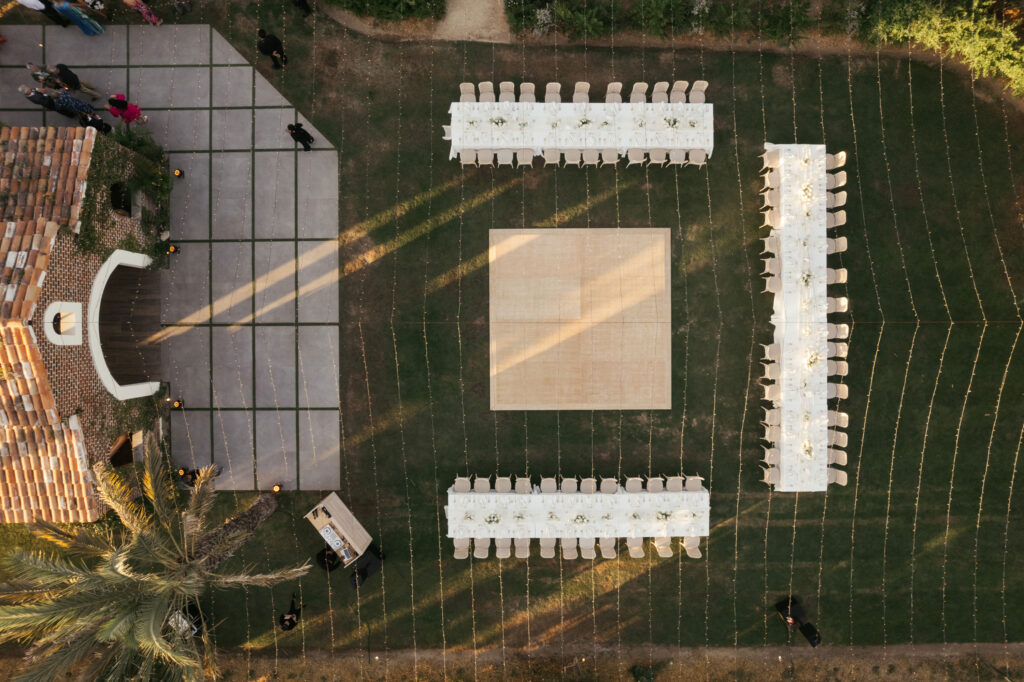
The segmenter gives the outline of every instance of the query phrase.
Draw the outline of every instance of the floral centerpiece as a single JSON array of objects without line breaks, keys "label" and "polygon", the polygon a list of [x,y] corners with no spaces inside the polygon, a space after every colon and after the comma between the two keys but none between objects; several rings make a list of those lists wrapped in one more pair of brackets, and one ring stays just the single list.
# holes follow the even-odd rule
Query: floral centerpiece
[{"label": "floral centerpiece", "polygon": [[507,124],[507,120],[503,117],[494,117],[489,120],[491,124],[496,127],[502,127]]},{"label": "floral centerpiece", "polygon": [[500,516],[496,513],[491,513],[484,518],[484,522],[490,525],[494,525],[500,523]]}]

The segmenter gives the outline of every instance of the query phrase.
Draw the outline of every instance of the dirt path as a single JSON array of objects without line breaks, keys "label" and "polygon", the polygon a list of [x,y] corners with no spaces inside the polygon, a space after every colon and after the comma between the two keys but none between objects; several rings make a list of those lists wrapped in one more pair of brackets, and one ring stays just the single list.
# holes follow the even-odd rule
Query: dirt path
[{"label": "dirt path", "polygon": [[599,648],[595,659],[592,649],[584,653],[562,652],[557,646],[524,650],[490,648],[476,651],[431,649],[351,652],[332,655],[319,652],[307,652],[303,657],[250,657],[238,652],[220,654],[221,669],[246,670],[251,681],[298,677],[315,671],[322,680],[390,679],[581,679],[604,680],[634,679],[637,672],[651,671],[658,680],[695,679],[818,680],[908,679],[966,679],[1019,680],[1024,672],[1024,644],[965,644],[876,647],[843,647],[823,646],[813,649],[801,643],[792,647],[687,649],[668,647],[647,647]]},{"label": "dirt path", "polygon": [[433,34],[433,39],[444,40],[465,40],[481,42],[512,43],[512,38],[504,8],[503,0],[448,0],[446,16],[437,25]]}]

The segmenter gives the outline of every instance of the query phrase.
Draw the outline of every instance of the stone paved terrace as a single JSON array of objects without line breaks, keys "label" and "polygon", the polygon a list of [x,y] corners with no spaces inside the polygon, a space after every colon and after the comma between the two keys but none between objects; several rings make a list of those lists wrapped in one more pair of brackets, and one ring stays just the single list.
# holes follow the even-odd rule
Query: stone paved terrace
[{"label": "stone paved terrace", "polygon": [[[65,63],[104,93],[125,93],[147,113],[153,137],[169,151],[172,166],[186,171],[172,191],[172,238],[182,249],[162,275],[163,379],[169,382],[172,396],[184,399],[185,409],[171,415],[172,459],[182,466],[221,465],[218,489],[266,489],[279,482],[287,489],[329,490],[340,486],[338,359],[338,253],[337,152],[245,59],[208,25],[108,27],[104,35],[90,38],[76,31],[47,26],[4,26],[8,41],[0,58],[0,121],[17,125],[68,124],[69,118],[37,108],[17,93],[17,85],[32,83],[23,63]],[[301,120],[317,140],[313,152],[297,151],[284,126]]]}]

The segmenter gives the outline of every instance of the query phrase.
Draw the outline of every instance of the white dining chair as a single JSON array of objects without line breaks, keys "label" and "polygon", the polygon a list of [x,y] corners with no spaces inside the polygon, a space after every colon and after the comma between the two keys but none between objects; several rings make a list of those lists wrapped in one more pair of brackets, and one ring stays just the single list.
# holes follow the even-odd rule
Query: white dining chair
[{"label": "white dining chair", "polygon": [[831,190],[845,186],[847,181],[847,175],[846,171],[839,171],[826,174],[826,189]]},{"label": "white dining chair", "polygon": [[706,93],[709,83],[705,80],[698,80],[693,83],[689,93],[689,102],[694,103],[704,103],[706,100]]},{"label": "white dining chair", "polygon": [[828,374],[834,376],[848,376],[848,363],[842,360],[828,360],[827,362]]},{"label": "white dining chair", "polygon": [[763,211],[763,223],[760,228],[770,227],[768,228],[776,228],[780,225],[781,214],[777,209],[773,208],[769,210]]},{"label": "white dining chair", "polygon": [[452,140],[452,129],[450,125],[443,125],[443,140]]},{"label": "white dining chair", "polygon": [[630,103],[647,103],[646,93],[649,85],[645,82],[635,82],[630,94]]},{"label": "white dining chair", "polygon": [[545,477],[541,479],[541,483],[540,487],[542,493],[546,493],[548,494],[557,492],[557,483],[555,478],[549,477]]},{"label": "white dining chair", "polygon": [[664,479],[659,476],[648,478],[646,485],[647,492],[663,492],[665,488]]},{"label": "white dining chair", "polygon": [[836,410],[830,410],[828,413],[827,422],[829,427],[849,428],[849,415],[848,413]]},{"label": "white dining chair", "polygon": [[846,268],[840,268],[836,269],[830,268],[826,268],[827,282],[828,285],[832,285],[846,283],[848,274]]},{"label": "white dining chair", "polygon": [[841,466],[847,466],[847,454],[845,450],[834,448],[828,448],[827,450],[828,464],[833,464]]},{"label": "white dining chair", "polygon": [[830,467],[828,469],[828,483],[843,486],[847,486],[847,473],[842,470]]},{"label": "white dining chair", "polygon": [[767,426],[764,430],[763,439],[769,443],[780,443],[782,436],[781,426]]},{"label": "white dining chair", "polygon": [[514,84],[509,81],[504,81],[499,84],[499,89],[498,102],[515,102],[516,100]]},{"label": "white dining chair", "polygon": [[847,155],[845,151],[841,151],[834,154],[830,154],[826,153],[825,159],[826,161],[826,169],[830,171],[842,167],[846,164]]},{"label": "white dining chair", "polygon": [[773,447],[766,447],[763,448],[764,452],[763,462],[770,467],[775,467],[779,465],[781,456],[779,448]]},{"label": "white dining chair", "polygon": [[496,477],[494,485],[494,491],[500,493],[507,493],[512,491],[512,482],[510,477],[503,476],[501,477]]},{"label": "white dining chair", "polygon": [[617,492],[619,487],[617,480],[613,478],[603,478],[600,483],[600,492],[606,494],[613,494]]},{"label": "white dining chair", "polygon": [[573,103],[588,103],[589,101],[590,82],[576,82],[572,99]]},{"label": "white dining chair", "polygon": [[668,103],[669,99],[669,94],[668,90],[669,86],[668,82],[663,81],[654,83],[654,88],[652,92],[651,99],[651,103]]},{"label": "white dining chair", "polygon": [[493,166],[495,153],[491,150],[479,149],[481,150],[477,150],[477,164],[480,166]]},{"label": "white dining chair", "polygon": [[564,165],[567,166],[573,166],[580,167],[582,162],[582,155],[581,150],[577,149],[563,149]]},{"label": "white dining chair", "polygon": [[549,82],[546,87],[545,94],[545,102],[554,103],[561,103],[560,90],[561,86],[560,83],[554,82]]},{"label": "white dining chair", "polygon": [[827,313],[831,314],[836,313],[844,313],[849,311],[849,299],[846,297],[827,297],[826,301],[827,305]]},{"label": "white dining chair", "polygon": [[776,363],[767,363],[763,365],[763,378],[767,380],[778,381],[780,374],[779,365]]},{"label": "white dining chair", "polygon": [[475,538],[473,543],[474,547],[473,555],[475,559],[487,559],[489,555],[490,544],[491,540],[490,538]]},{"label": "white dining chair", "polygon": [[459,156],[460,162],[462,166],[476,166],[476,150],[459,150]]},{"label": "white dining chair", "polygon": [[763,153],[759,157],[762,161],[762,167],[759,172],[761,172],[778,167],[780,162],[780,153],[776,148]]},{"label": "white dining chair", "polygon": [[456,477],[453,487],[453,491],[459,493],[463,493],[471,491],[471,482],[470,478],[466,477]]},{"label": "white dining chair", "polygon": [[619,159],[619,155],[617,149],[605,149],[600,151],[600,154],[602,162],[602,167],[609,165],[615,165]]},{"label": "white dining chair", "polygon": [[536,102],[535,88],[535,84],[531,82],[524,82],[520,84],[520,91],[519,102]]},{"label": "white dining chair", "polygon": [[826,238],[827,254],[833,254],[845,252],[848,247],[848,242],[846,237],[838,237],[834,238]]},{"label": "white dining chair", "polygon": [[849,349],[848,343],[840,342],[833,342],[829,341],[827,344],[828,353],[829,357],[844,359],[847,357]]},{"label": "white dining chair", "polygon": [[518,494],[528,494],[532,492],[532,485],[529,477],[521,476],[517,476],[515,482],[515,492]]},{"label": "white dining chair", "polygon": [[627,167],[640,164],[643,164],[646,159],[642,149],[634,148],[627,149],[627,156],[628,162]]},{"label": "white dining chair", "polygon": [[762,482],[771,485],[778,485],[780,478],[779,468],[775,467],[768,467],[766,468],[762,468],[763,474]]},{"label": "white dining chair", "polygon": [[626,538],[627,549],[630,557],[636,559],[644,558],[645,554],[642,546],[643,538]]},{"label": "white dining chair", "polygon": [[643,483],[641,478],[637,477],[627,477],[625,484],[625,489],[627,493],[638,493],[643,491]]},{"label": "white dining chair", "polygon": [[845,384],[828,382],[827,387],[827,399],[839,399],[843,400],[848,398],[849,394],[849,387]]},{"label": "white dining chair", "polygon": [[552,165],[559,165],[561,160],[561,152],[559,149],[549,148],[543,149],[543,157],[545,162],[545,166]]},{"label": "white dining chair", "polygon": [[671,548],[671,539],[667,537],[655,537],[654,542],[655,550],[660,558],[669,558],[673,556]]},{"label": "white dining chair", "polygon": [[780,294],[782,287],[781,277],[773,275],[765,278],[765,288],[762,293]]},{"label": "white dining chair", "polygon": [[495,102],[496,100],[493,82],[489,81],[479,82],[479,102]]},{"label": "white dining chair", "polygon": [[848,445],[848,434],[838,430],[829,428],[828,431],[828,442],[829,446],[835,446],[841,448],[846,448]]},{"label": "white dining chair", "polygon": [[760,344],[763,350],[763,355],[765,360],[777,363],[781,355],[781,348],[779,343],[772,343],[770,344]]},{"label": "white dining chair", "polygon": [[767,209],[770,207],[779,207],[780,203],[780,191],[777,189],[769,189],[762,194],[763,205],[762,205],[761,210]]},{"label": "white dining chair", "polygon": [[614,559],[616,556],[616,538],[598,538],[598,545],[603,559]]},{"label": "white dining chair", "polygon": [[686,96],[686,92],[689,86],[688,81],[682,80],[678,80],[673,83],[670,93],[670,102],[675,103],[684,103],[687,101]]},{"label": "white dining chair", "polygon": [[453,538],[454,546],[454,558],[461,560],[468,559],[471,542],[471,538]]},{"label": "white dining chair", "polygon": [[763,413],[761,424],[768,426],[777,426],[781,425],[781,410],[777,408],[766,408],[762,407]]},{"label": "white dining chair", "polygon": [[489,477],[476,476],[473,485],[474,492],[479,493],[485,493],[490,491],[490,482]]},{"label": "white dining chair", "polygon": [[581,538],[579,541],[579,545],[580,557],[585,560],[592,560],[596,559],[595,542],[595,538]]},{"label": "white dining chair", "polygon": [[839,210],[826,213],[826,228],[836,228],[845,225],[847,221],[847,215],[845,210]]},{"label": "white dining chair", "polygon": [[460,83],[460,102],[477,102],[475,86],[473,83]]},{"label": "white dining chair", "polygon": [[580,482],[580,492],[590,494],[596,493],[597,489],[597,483],[595,478],[589,477],[587,478],[583,478]]},{"label": "white dining chair", "polygon": [[521,167],[525,166],[532,167],[534,158],[534,154],[532,150],[528,149],[521,149],[516,152],[517,167]]},{"label": "white dining chair", "polygon": [[848,339],[850,335],[850,328],[848,324],[842,323],[838,324],[832,323],[827,323],[827,335],[829,339],[842,340]]},{"label": "white dining chair", "polygon": [[847,195],[846,191],[839,191],[837,192],[826,192],[826,207],[829,209],[840,208],[846,205]]},{"label": "white dining chair", "polygon": [[576,538],[561,538],[560,542],[562,550],[562,556],[564,560],[574,560],[578,558],[578,546]]},{"label": "white dining chair", "polygon": [[514,152],[510,149],[499,149],[497,152],[497,166],[514,166]]},{"label": "white dining chair", "polygon": [[771,402],[778,402],[781,398],[781,387],[777,384],[762,384],[763,394],[763,400]]},{"label": "white dining chair", "polygon": [[497,538],[495,541],[495,556],[499,559],[509,559],[511,556],[512,538]]},{"label": "white dining chair", "polygon": [[686,554],[689,558],[698,559],[702,556],[699,548],[700,538],[698,537],[687,536],[683,538],[683,547]]},{"label": "white dining chair", "polygon": [[541,558],[548,559],[553,559],[555,556],[555,552],[556,538],[540,538],[539,541],[540,552],[539,553]]},{"label": "white dining chair", "polygon": [[612,82],[607,85],[605,100],[606,103],[622,103],[622,98],[621,94],[622,86],[622,82]]},{"label": "white dining chair", "polygon": [[670,149],[668,153],[669,157],[668,166],[682,166],[687,164],[687,151],[682,149]]},{"label": "white dining chair", "polygon": [[781,180],[779,172],[773,169],[761,176],[763,183],[763,187],[758,191],[763,192],[773,189],[778,189],[780,186]]},{"label": "white dining chair", "polygon": [[666,490],[670,492],[682,492],[684,489],[684,480],[682,476],[669,476],[666,481]]},{"label": "white dining chair", "polygon": [[762,238],[763,245],[762,250],[762,254],[772,254],[779,255],[781,248],[781,243],[778,235],[773,234],[769,234],[769,236]]},{"label": "white dining chair", "polygon": [[566,493],[574,493],[578,492],[578,480],[574,477],[569,478],[563,478],[561,484],[560,488],[561,492]]},{"label": "white dining chair", "polygon": [[705,149],[692,149],[688,151],[687,160],[687,164],[699,167],[705,166],[707,159],[707,155]]},{"label": "white dining chair", "polygon": [[592,149],[584,149],[582,152],[583,167],[590,166],[598,167],[600,161],[600,154],[598,150]]},{"label": "white dining chair", "polygon": [[699,491],[703,489],[702,481],[704,480],[700,475],[685,476],[685,490],[690,491]]},{"label": "white dining chair", "polygon": [[649,165],[656,166],[663,166],[667,160],[667,153],[665,149],[655,148],[648,151]]},{"label": "white dining chair", "polygon": [[531,538],[514,538],[515,557],[518,559],[525,559],[530,557],[530,550]]},{"label": "white dining chair", "polygon": [[762,275],[777,275],[781,274],[781,262],[779,258],[775,257],[767,257],[762,259],[763,267]]}]

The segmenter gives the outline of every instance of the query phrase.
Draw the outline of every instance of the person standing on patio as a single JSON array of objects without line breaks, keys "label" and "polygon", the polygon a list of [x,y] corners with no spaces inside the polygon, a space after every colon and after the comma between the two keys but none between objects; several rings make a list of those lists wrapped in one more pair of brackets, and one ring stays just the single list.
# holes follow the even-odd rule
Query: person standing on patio
[{"label": "person standing on patio", "polygon": [[99,35],[104,33],[105,29],[85,12],[81,7],[81,3],[77,2],[72,3],[67,0],[59,0],[53,3],[53,8],[61,15],[65,18],[76,24],[85,35],[90,36]]},{"label": "person standing on patio", "polygon": [[140,120],[144,123],[148,121],[148,117],[142,115],[140,107],[127,101],[125,95],[120,93],[108,98],[108,110],[115,118],[120,118],[127,124]]},{"label": "person standing on patio", "polygon": [[83,81],[69,68],[63,62],[55,65],[47,65],[46,72],[57,81],[60,86],[69,91],[79,91],[89,96],[94,100],[98,98],[100,94],[94,87]]},{"label": "person standing on patio", "polygon": [[56,89],[62,87],[62,83],[52,74],[46,69],[32,63],[26,63],[26,67],[33,79],[37,81],[42,87]]},{"label": "person standing on patio", "polygon": [[71,22],[54,9],[52,2],[49,0],[17,0],[18,4],[30,9],[41,12],[43,14],[53,22],[63,27],[67,27]]},{"label": "person standing on patio", "polygon": [[304,151],[311,151],[311,145],[314,141],[313,137],[309,132],[305,130],[302,123],[298,122],[287,126],[288,131],[293,140],[303,146]]},{"label": "person standing on patio", "polygon": [[279,38],[272,34],[268,34],[264,29],[260,28],[258,31],[258,36],[257,47],[259,52],[272,58],[274,69],[281,69],[283,65],[287,65],[288,60],[284,50],[283,44]]},{"label": "person standing on patio", "polygon": [[280,628],[285,631],[295,628],[300,617],[301,611],[301,603],[297,607],[295,594],[293,593],[291,597],[290,610],[279,617]]},{"label": "person standing on patio", "polygon": [[49,110],[55,110],[55,100],[45,89],[39,88],[30,88],[24,85],[19,85],[18,90],[31,102],[41,106]]},{"label": "person standing on patio", "polygon": [[122,0],[128,8],[137,10],[143,17],[146,21],[155,26],[160,26],[163,22],[163,20],[157,16],[147,4],[141,0]]},{"label": "person standing on patio", "polygon": [[71,118],[77,118],[80,113],[92,114],[94,110],[90,104],[73,96],[66,90],[61,90],[55,102],[55,111]]}]

